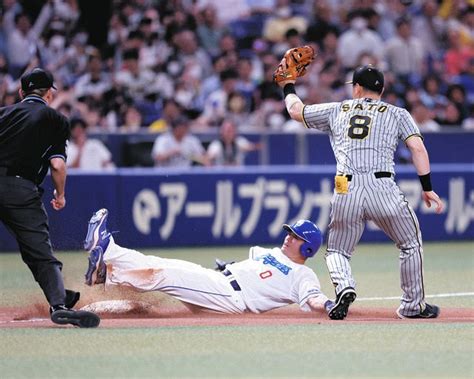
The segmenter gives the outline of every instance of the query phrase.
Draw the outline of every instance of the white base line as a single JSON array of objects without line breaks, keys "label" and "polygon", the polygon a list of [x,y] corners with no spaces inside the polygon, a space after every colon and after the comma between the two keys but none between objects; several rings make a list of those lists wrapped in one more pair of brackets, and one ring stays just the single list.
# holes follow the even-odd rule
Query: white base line
[{"label": "white base line", "polygon": [[[427,295],[424,297],[429,298],[440,298],[459,297],[474,296],[474,292],[466,292],[462,293],[451,293],[443,294]],[[393,296],[391,297],[373,297],[361,298],[357,298],[357,301],[367,301],[388,300],[400,300],[401,296]]]}]

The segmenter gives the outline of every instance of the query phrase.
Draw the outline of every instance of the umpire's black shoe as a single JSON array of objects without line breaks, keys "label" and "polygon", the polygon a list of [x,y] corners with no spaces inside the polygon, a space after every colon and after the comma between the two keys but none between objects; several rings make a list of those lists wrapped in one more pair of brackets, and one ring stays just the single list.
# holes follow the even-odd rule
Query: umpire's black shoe
[{"label": "umpire's black shoe", "polygon": [[418,314],[409,316],[402,315],[397,309],[397,314],[399,318],[404,319],[430,319],[439,317],[440,309],[439,307],[435,305],[425,304],[425,305],[424,309]]},{"label": "umpire's black shoe", "polygon": [[346,287],[337,295],[335,305],[328,314],[331,319],[336,320],[343,320],[347,316],[349,307],[351,303],[355,301],[356,297],[356,291],[351,287]]},{"label": "umpire's black shoe", "polygon": [[98,326],[100,322],[99,316],[94,313],[86,311],[76,310],[66,308],[64,305],[59,305],[50,308],[52,322],[63,325],[66,324],[71,324],[78,327],[83,328],[93,328]]}]

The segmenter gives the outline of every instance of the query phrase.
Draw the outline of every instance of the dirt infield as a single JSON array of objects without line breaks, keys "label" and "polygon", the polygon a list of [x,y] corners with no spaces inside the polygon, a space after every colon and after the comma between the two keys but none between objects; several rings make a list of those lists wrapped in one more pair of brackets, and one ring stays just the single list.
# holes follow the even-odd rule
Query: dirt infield
[{"label": "dirt infield", "polygon": [[[370,322],[381,323],[411,323],[422,322],[439,323],[474,322],[474,309],[458,308],[442,308],[439,318],[431,320],[402,320],[398,319],[393,309],[383,308],[351,307],[348,317],[343,321],[331,321],[324,313],[318,314],[301,312],[298,308],[287,307],[261,314],[228,315],[205,312],[178,305],[179,306],[155,307],[149,312],[138,313],[133,311],[120,314],[101,314],[102,320],[100,327],[113,328],[167,327],[182,326],[215,326],[286,325],[315,324],[366,323]],[[52,324],[49,318],[48,311],[45,306],[35,305],[34,309],[16,308],[0,308],[0,328],[59,328],[70,327]]]}]

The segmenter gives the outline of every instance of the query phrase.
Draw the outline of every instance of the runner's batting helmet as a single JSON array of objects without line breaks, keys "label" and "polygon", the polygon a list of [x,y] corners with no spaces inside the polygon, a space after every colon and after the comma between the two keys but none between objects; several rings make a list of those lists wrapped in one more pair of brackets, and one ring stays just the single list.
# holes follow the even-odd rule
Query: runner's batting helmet
[{"label": "runner's batting helmet", "polygon": [[304,258],[308,258],[313,257],[317,252],[322,242],[322,234],[319,228],[312,222],[308,220],[300,220],[291,225],[285,224],[284,223],[283,228],[286,232],[290,232],[305,242],[301,245],[300,252]]}]

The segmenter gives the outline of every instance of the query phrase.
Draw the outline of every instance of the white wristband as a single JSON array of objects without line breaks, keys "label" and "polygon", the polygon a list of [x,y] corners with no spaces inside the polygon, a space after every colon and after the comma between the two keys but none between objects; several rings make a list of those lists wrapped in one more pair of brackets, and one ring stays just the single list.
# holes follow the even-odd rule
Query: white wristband
[{"label": "white wristband", "polygon": [[285,103],[287,111],[290,112],[290,110],[295,104],[300,103],[302,102],[296,94],[290,94],[285,97]]}]

